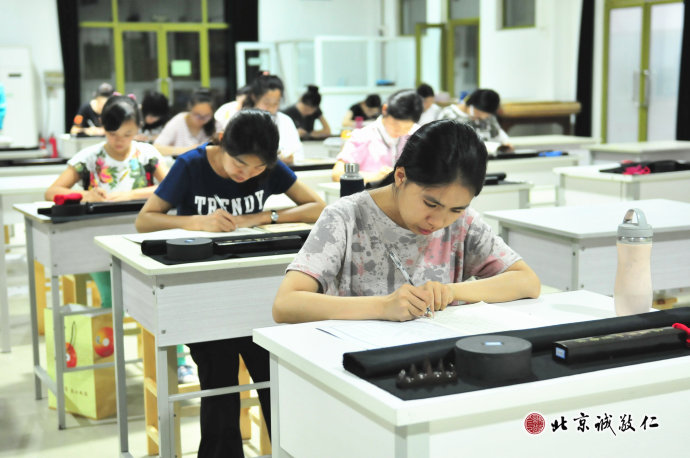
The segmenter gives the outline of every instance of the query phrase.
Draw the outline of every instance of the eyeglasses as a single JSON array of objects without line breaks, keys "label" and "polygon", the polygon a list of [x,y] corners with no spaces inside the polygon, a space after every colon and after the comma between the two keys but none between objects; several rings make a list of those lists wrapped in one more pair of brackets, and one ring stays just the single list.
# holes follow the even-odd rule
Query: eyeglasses
[{"label": "eyeglasses", "polygon": [[203,115],[192,111],[192,112],[189,113],[196,119],[200,121],[205,121],[203,122],[210,120],[213,116],[213,114],[209,114]]}]

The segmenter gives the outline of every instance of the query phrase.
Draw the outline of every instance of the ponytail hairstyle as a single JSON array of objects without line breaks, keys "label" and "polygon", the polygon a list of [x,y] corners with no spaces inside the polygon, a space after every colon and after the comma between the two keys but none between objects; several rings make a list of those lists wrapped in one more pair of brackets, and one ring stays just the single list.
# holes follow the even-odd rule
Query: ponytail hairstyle
[{"label": "ponytail hairstyle", "polygon": [[142,123],[142,117],[138,106],[135,100],[127,96],[119,95],[114,95],[109,97],[104,105],[100,116],[102,125],[106,131],[111,132],[117,131],[125,121],[131,120],[135,122],[136,126],[140,127]]},{"label": "ponytail hairstyle", "polygon": [[318,109],[321,101],[321,95],[319,92],[318,86],[312,85],[307,85],[307,91],[301,97],[301,102],[308,106],[313,108]]},{"label": "ponytail hairstyle", "polygon": [[387,109],[385,115],[390,116],[398,120],[410,120],[416,123],[420,118],[423,111],[423,99],[413,90],[408,89],[398,91],[391,95],[387,102]]},{"label": "ponytail hairstyle", "polygon": [[[214,98],[210,89],[206,88],[200,88],[193,92],[188,103],[188,109],[191,110],[195,106],[199,104],[206,103],[210,105],[213,112],[215,112],[216,107]],[[211,137],[216,131],[216,121],[212,115],[211,119],[203,125],[203,129],[206,136]]]},{"label": "ponytail hairstyle", "polygon": [[230,119],[219,142],[221,149],[232,157],[248,154],[257,155],[266,165],[266,170],[256,178],[267,176],[267,172],[275,166],[278,160],[278,152],[279,136],[278,129],[271,116],[268,112],[251,108],[241,110]]},{"label": "ponytail hairstyle", "polygon": [[272,90],[279,89],[282,97],[284,91],[284,87],[282,81],[278,76],[269,74],[270,73],[264,71],[259,73],[250,86],[248,95],[243,104],[243,108],[248,108],[255,107],[257,101],[261,99],[263,95]]},{"label": "ponytail hairstyle", "polygon": [[[455,120],[438,120],[422,126],[409,138],[399,158],[395,163],[394,170],[400,167],[404,167],[407,180],[422,187],[436,187],[445,186],[457,182],[470,190],[475,197],[482,191],[486,173],[488,154],[484,143],[478,136],[472,127]],[[393,183],[394,172],[391,172],[379,185],[383,186]]]}]

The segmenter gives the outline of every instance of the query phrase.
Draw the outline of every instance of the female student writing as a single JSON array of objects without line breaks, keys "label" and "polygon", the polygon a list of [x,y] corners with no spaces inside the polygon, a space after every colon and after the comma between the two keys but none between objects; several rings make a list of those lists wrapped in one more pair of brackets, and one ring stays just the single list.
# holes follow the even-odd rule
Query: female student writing
[{"label": "female student writing", "polygon": [[381,99],[379,95],[375,94],[370,94],[362,101],[356,103],[351,106],[345,116],[342,122],[342,127],[356,127],[357,118],[361,118],[362,123],[363,122],[375,120],[381,113]]},{"label": "female student writing", "polygon": [[[157,186],[153,183],[162,181],[167,172],[167,167],[162,164],[162,156],[152,145],[133,141],[141,123],[141,115],[135,101],[127,96],[113,96],[108,99],[103,108],[101,116],[106,138],[104,142],[83,149],[70,159],[67,167],[45,193],[45,199],[52,201],[56,195],[76,192],[81,194],[83,202],[122,201],[144,199],[148,198]],[[100,293],[102,307],[107,308],[111,307],[110,272],[91,273]],[[72,190],[73,185],[81,183],[84,190]]]},{"label": "female student writing", "polygon": [[[342,198],[325,209],[300,252],[289,266],[274,303],[273,314],[276,322],[299,322],[330,319],[372,319],[407,321],[443,309],[454,301],[477,302],[499,302],[539,296],[541,283],[530,267],[498,237],[469,205],[482,188],[486,170],[487,153],[485,147],[471,127],[452,120],[442,120],[422,126],[410,139],[384,186]],[[397,268],[393,258],[401,260]],[[409,283],[401,270],[409,274]],[[465,281],[476,276],[476,281]]]},{"label": "female student writing", "polygon": [[303,159],[304,153],[302,144],[296,127],[291,118],[285,114],[279,111],[280,103],[284,92],[284,88],[281,78],[262,71],[251,84],[249,93],[243,103],[243,108],[249,108],[253,107],[267,111],[271,114],[273,121],[277,125],[280,137],[279,142],[279,159],[288,164],[294,163],[295,159]]},{"label": "female student writing", "polygon": [[[278,159],[278,130],[269,113],[254,109],[243,109],[230,119],[219,144],[203,145],[178,157],[168,175],[142,209],[136,221],[136,227],[141,232],[175,228],[222,232],[275,222],[315,222],[325,205],[315,192],[299,181],[291,170]],[[192,356],[197,365],[201,388],[206,389],[238,385],[238,354],[241,354],[255,382],[269,380],[269,360],[267,352],[253,343],[251,337],[189,344]],[[201,443],[199,449],[199,457],[218,457],[243,456],[239,420],[239,394],[201,398]],[[275,212],[264,210],[264,204],[269,195],[284,193],[298,206]],[[269,391],[259,390],[260,401],[267,425],[270,425]],[[176,208],[177,215],[166,214],[171,208]],[[231,213],[219,207],[218,200],[228,209]]]},{"label": "female student writing", "polygon": [[104,105],[108,99],[114,92],[112,85],[104,82],[100,84],[97,90],[90,101],[82,105],[79,109],[75,118],[74,124],[69,132],[73,135],[81,134],[89,136],[100,136],[104,135],[104,131],[101,120],[101,116]]},{"label": "female student writing", "polygon": [[[330,127],[319,107],[321,101],[321,97],[317,86],[309,85],[307,91],[301,97],[297,103],[281,111],[292,119],[302,139],[322,139],[328,137],[331,132]],[[314,124],[317,119],[320,123],[322,128],[319,130],[314,130]]]},{"label": "female student writing", "polygon": [[216,132],[222,130],[222,126],[213,118],[214,110],[213,98],[210,89],[199,89],[192,93],[188,106],[189,111],[179,113],[169,120],[156,139],[154,145],[163,155],[176,156],[209,141]]},{"label": "female student writing", "polygon": [[409,135],[413,133],[418,127],[416,123],[419,119],[422,112],[422,98],[412,90],[402,90],[392,94],[383,108],[382,115],[372,124],[354,131],[341,150],[332,171],[332,179],[339,182],[340,176],[344,174],[345,163],[359,163],[359,170],[366,183],[382,181],[392,170],[392,166],[399,155]]},{"label": "female student writing", "polygon": [[483,141],[492,143],[493,153],[497,149],[501,151],[508,152],[512,151],[513,147],[509,142],[509,138],[507,134],[501,127],[497,120],[496,115],[500,105],[500,96],[494,91],[490,89],[477,89],[458,104],[453,104],[446,107],[439,114],[438,119],[453,119],[467,123],[472,126]]}]

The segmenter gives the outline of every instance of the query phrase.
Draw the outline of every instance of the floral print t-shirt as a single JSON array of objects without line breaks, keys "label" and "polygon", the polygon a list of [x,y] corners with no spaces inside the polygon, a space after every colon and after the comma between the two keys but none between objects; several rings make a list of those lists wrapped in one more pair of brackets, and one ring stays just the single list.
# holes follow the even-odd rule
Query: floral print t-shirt
[{"label": "floral print t-shirt", "polygon": [[421,285],[429,281],[437,281],[443,283],[457,283],[473,277],[484,278],[500,274],[521,258],[498,236],[493,233],[491,227],[481,219],[476,211],[469,207],[451,226],[426,236],[418,235],[397,225],[374,202],[367,190],[338,200],[325,208],[300,251],[287,269],[304,272],[317,280],[325,294],[341,296],[376,296],[390,294],[405,283],[405,279],[395,266],[388,253],[392,250],[399,257],[415,285]]},{"label": "floral print t-shirt", "polygon": [[[100,187],[109,192],[128,191],[149,186],[151,178],[147,173],[153,174],[153,170],[161,163],[162,157],[158,150],[150,144],[132,141],[129,155],[125,160],[119,161],[112,158],[105,150],[105,142],[90,146],[80,151],[68,161],[69,165],[73,166],[81,178],[87,173],[89,174],[89,188]],[[150,172],[145,171],[147,163],[151,165]],[[83,184],[82,178],[79,183]]]}]

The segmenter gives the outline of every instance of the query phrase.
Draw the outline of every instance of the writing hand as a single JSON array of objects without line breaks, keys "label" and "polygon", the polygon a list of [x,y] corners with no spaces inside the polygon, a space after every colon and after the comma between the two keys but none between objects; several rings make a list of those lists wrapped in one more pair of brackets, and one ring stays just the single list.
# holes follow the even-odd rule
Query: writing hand
[{"label": "writing hand", "polygon": [[235,217],[226,211],[221,209],[219,209],[208,215],[198,215],[200,223],[199,226],[199,230],[211,232],[229,232],[233,231],[238,227],[235,220]]},{"label": "writing hand", "polygon": [[427,307],[431,307],[433,299],[430,292],[421,287],[417,287],[407,284],[403,284],[399,289],[385,297],[384,301],[383,314],[384,319],[395,321],[408,321],[425,315]]},{"label": "writing hand", "polygon": [[101,202],[106,200],[107,196],[106,191],[102,188],[98,187],[94,187],[84,193],[82,199],[83,202]]},{"label": "writing hand", "polygon": [[433,304],[432,311],[443,310],[453,301],[453,296],[451,287],[449,285],[434,281],[430,281],[421,286],[421,287],[431,295],[431,304]]}]

